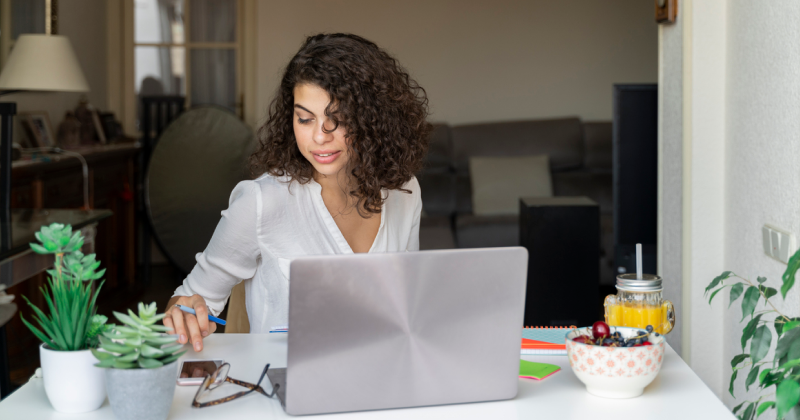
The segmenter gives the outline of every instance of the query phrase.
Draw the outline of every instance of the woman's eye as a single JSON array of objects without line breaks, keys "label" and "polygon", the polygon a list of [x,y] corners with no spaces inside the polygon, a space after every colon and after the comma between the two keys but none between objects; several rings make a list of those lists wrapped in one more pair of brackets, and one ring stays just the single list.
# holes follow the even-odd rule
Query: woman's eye
[{"label": "woman's eye", "polygon": [[298,117],[298,121],[299,123],[304,125],[307,124],[312,120],[310,119],[303,119]]}]

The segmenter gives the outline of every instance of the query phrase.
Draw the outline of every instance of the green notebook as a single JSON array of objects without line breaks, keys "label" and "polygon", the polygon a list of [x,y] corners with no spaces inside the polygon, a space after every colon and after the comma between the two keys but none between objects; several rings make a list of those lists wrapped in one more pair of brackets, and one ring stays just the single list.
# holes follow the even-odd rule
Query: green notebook
[{"label": "green notebook", "polygon": [[525,361],[526,360],[520,360],[519,377],[541,380],[559,371],[560,367],[555,365],[549,364]]}]

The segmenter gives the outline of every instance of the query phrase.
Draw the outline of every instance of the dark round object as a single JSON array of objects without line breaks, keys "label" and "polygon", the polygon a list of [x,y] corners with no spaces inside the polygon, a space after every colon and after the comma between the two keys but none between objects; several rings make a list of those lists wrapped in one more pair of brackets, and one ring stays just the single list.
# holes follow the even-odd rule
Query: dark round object
[{"label": "dark round object", "polygon": [[195,255],[205,249],[220,219],[220,212],[227,208],[231,192],[238,182],[248,179],[248,158],[255,146],[253,131],[233,114],[220,108],[212,107],[199,107],[183,113],[164,130],[157,142],[151,156],[145,179],[145,203],[155,238],[169,260],[186,274],[195,266]]},{"label": "dark round object", "polygon": [[654,330],[652,325],[647,325],[646,330],[648,333],[652,333],[653,331]]},{"label": "dark round object", "polygon": [[604,321],[598,321],[593,324],[592,329],[593,338],[598,339],[605,338],[610,336],[610,328]]}]

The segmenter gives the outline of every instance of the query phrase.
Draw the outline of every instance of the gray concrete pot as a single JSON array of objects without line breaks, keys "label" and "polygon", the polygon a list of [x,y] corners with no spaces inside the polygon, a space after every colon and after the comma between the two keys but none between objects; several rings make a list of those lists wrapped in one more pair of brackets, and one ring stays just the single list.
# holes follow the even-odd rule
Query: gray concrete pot
[{"label": "gray concrete pot", "polygon": [[167,418],[172,404],[176,384],[177,370],[177,360],[162,367],[153,369],[119,369],[107,368],[105,374],[108,397],[113,412],[119,420],[163,420]]}]

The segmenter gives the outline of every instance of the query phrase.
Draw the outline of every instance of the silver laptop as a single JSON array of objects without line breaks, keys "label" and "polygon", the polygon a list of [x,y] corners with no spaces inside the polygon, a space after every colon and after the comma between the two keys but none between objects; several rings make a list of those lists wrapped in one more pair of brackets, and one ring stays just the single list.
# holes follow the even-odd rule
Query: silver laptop
[{"label": "silver laptop", "polygon": [[521,336],[525,299],[528,254],[524,247],[497,248],[303,257],[292,261],[290,268],[290,296],[287,369],[269,369],[268,375],[287,413],[299,415],[396,408],[510,399],[517,394]]}]

